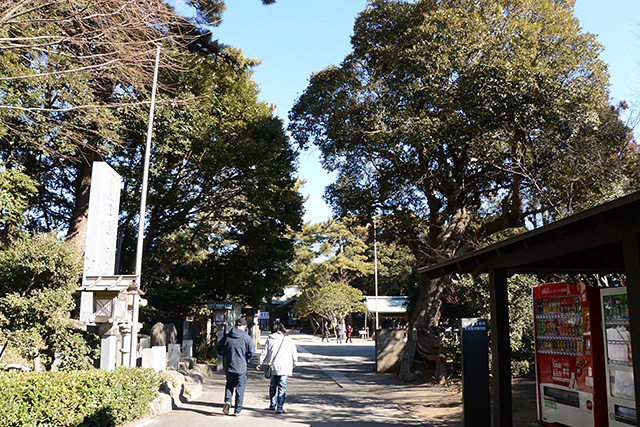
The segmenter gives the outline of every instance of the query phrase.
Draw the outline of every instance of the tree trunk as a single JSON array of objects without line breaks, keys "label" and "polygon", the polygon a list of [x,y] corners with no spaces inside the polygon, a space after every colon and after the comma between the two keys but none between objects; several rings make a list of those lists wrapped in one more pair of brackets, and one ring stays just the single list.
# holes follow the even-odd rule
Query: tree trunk
[{"label": "tree trunk", "polygon": [[414,367],[414,361],[419,360],[434,366],[434,379],[437,383],[442,381],[441,377],[446,370],[442,368],[440,352],[440,330],[439,325],[442,302],[442,295],[447,281],[443,279],[429,280],[425,276],[419,277],[420,289],[419,297],[407,331],[407,341],[403,357],[398,374],[399,378],[405,381],[411,381],[419,376]]},{"label": "tree trunk", "polygon": [[77,166],[75,186],[75,203],[69,226],[68,232],[65,240],[70,243],[84,253],[85,246],[87,235],[87,227],[90,191],[93,162],[100,159],[97,153],[93,151],[83,153],[82,160]]},{"label": "tree trunk", "polygon": [[311,335],[316,335],[321,326],[320,322],[319,322],[312,316],[310,316],[309,319],[311,321],[313,329],[313,334]]},{"label": "tree trunk", "polygon": [[[450,280],[447,276],[430,281],[426,276],[418,274],[419,296],[407,330],[407,342],[398,375],[400,379],[407,381],[414,379],[419,375],[414,366],[415,361],[425,362],[433,372],[434,381],[440,383],[444,381],[447,370],[446,365],[442,362],[441,347],[441,330],[439,326],[441,314],[443,292]],[[422,241],[417,234],[412,240],[411,249],[416,257],[418,268],[436,263],[448,259],[461,249],[461,245],[465,245],[465,231],[471,219],[469,211],[460,201],[453,203],[458,209],[451,209],[451,213],[447,216],[451,218],[450,223],[446,227],[440,222],[441,217],[435,209],[439,209],[440,203],[436,197],[430,197],[429,203],[432,214],[430,219],[429,232],[429,245],[423,246]]]}]

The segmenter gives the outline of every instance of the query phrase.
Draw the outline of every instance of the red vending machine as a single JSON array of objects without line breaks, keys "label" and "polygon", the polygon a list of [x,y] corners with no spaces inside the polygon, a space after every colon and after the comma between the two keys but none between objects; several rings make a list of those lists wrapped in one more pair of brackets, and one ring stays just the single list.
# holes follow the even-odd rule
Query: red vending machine
[{"label": "red vending machine", "polygon": [[541,424],[549,426],[604,427],[608,426],[606,402],[606,386],[604,376],[603,341],[601,325],[600,297],[598,288],[589,288],[582,282],[578,284],[570,283],[552,283],[533,287],[535,350],[538,420]]}]

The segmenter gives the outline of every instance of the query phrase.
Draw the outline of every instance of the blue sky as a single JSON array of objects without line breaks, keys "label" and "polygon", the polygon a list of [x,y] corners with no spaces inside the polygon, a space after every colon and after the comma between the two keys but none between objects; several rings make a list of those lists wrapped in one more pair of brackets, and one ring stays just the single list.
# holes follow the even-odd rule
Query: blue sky
[{"label": "blue sky", "polygon": [[[263,64],[255,69],[254,79],[260,86],[262,100],[276,105],[276,114],[286,120],[288,112],[298,97],[306,88],[310,75],[332,64],[339,64],[351,50],[350,38],[356,16],[367,4],[367,0],[277,0],[276,4],[264,7],[259,0],[226,0],[227,10],[220,26],[213,30],[213,36],[223,43],[240,48],[246,56],[261,60]],[[637,115],[640,110],[640,0],[576,0],[575,14],[579,19],[583,30],[598,35],[598,41],[606,48],[600,57],[609,65],[612,101],[626,100]],[[322,200],[323,188],[332,181],[332,176],[322,170],[317,159],[317,154],[314,150],[300,154],[299,176],[307,181],[301,192],[307,196],[305,222],[322,222],[331,216],[331,210]]]}]

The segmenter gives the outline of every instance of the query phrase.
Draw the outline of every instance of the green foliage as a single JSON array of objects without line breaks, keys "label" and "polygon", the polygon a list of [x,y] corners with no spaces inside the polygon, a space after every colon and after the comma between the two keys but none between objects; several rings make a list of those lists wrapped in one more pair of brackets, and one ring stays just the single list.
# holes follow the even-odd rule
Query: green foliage
[{"label": "green foliage", "polygon": [[[124,169],[134,162],[136,174],[142,169],[136,152],[144,142],[156,46],[161,48],[154,142],[166,140],[164,146],[156,148],[151,175],[163,175],[152,183],[151,194],[171,194],[171,178],[181,177],[192,195],[209,189],[190,180],[189,167],[180,173],[180,160],[210,161],[219,138],[233,139],[241,128],[260,114],[268,114],[271,108],[265,103],[258,105],[250,70],[258,61],[244,58],[241,51],[212,40],[211,28],[220,24],[225,7],[223,0],[187,0],[181,9],[163,0],[150,0],[142,7],[134,2],[70,0],[35,0],[27,4],[0,2],[0,84],[0,160],[12,168],[24,167],[23,172],[38,183],[37,193],[29,198],[28,227],[40,231],[67,231],[77,248],[84,248],[82,217],[87,214],[92,161],[103,160],[116,167],[122,162]],[[161,205],[158,209],[173,216],[198,214],[188,206],[188,199],[185,204]],[[225,176],[234,168],[222,158],[223,168],[211,163],[211,169]],[[173,202],[184,196],[184,192],[175,192]],[[220,198],[226,200],[233,195],[225,193]],[[193,151],[184,145],[195,144]]]},{"label": "green foliage", "polygon": [[[144,285],[150,305],[144,312],[144,320],[170,322],[189,315],[198,305],[207,301],[231,298],[249,305],[257,305],[265,296],[277,294],[288,281],[289,265],[293,257],[292,233],[301,226],[302,202],[294,176],[296,155],[284,131],[282,121],[274,116],[268,104],[258,101],[258,89],[248,68],[253,62],[244,58],[239,50],[225,47],[223,53],[235,59],[218,61],[198,60],[191,65],[198,71],[191,74],[164,72],[163,80],[172,82],[172,89],[191,102],[174,106],[158,105],[151,158],[148,228],[145,240]],[[121,197],[123,242],[121,271],[132,271],[134,265],[141,178],[139,173],[146,135],[146,122],[133,112],[121,111],[122,130],[130,144],[118,152],[113,166],[124,178],[124,191]]]},{"label": "green foliage", "polygon": [[22,235],[12,240],[8,246],[0,250],[0,296],[13,292],[24,295],[33,289],[64,289],[68,291],[73,290],[81,274],[82,262],[82,257],[74,248],[59,241],[53,235],[45,234],[33,236]]},{"label": "green foliage", "polygon": [[[331,66],[311,76],[309,85],[291,109],[289,131],[302,148],[314,144],[320,151],[324,168],[337,173],[336,181],[327,188],[326,197],[338,216],[384,217],[385,228],[413,253],[419,267],[431,265],[477,248],[488,237],[500,231],[538,225],[638,188],[637,154],[631,131],[618,117],[623,106],[608,106],[608,72],[599,55],[602,49],[593,34],[584,33],[573,13],[573,1],[537,0],[419,0],[415,1],[373,0],[355,22],[351,53],[337,66]],[[420,295],[408,348],[415,349],[420,334],[432,336],[438,330],[445,283],[419,278]]]},{"label": "green foliage", "polygon": [[[301,226],[302,201],[294,175],[296,154],[271,106],[258,100],[259,89],[252,79],[252,68],[259,62],[245,57],[240,50],[212,40],[211,26],[219,25],[225,2],[218,0],[187,0],[188,17],[163,0],[149,0],[142,9],[137,3],[106,0],[88,4],[85,0],[54,1],[36,0],[28,4],[0,5],[0,51],[0,159],[11,170],[20,170],[38,183],[37,193],[28,198],[26,230],[68,231],[67,240],[81,248],[93,161],[104,160],[123,177],[119,231],[122,244],[119,274],[134,271],[144,149],[146,145],[149,92],[156,44],[162,45],[149,177],[148,210],[144,255],[144,289],[153,308],[143,314],[147,321],[172,321],[185,316],[204,301],[230,297],[255,306],[264,296],[279,293],[287,280],[293,253],[292,233]],[[26,270],[34,274],[34,265]]]},{"label": "green foliage", "polygon": [[72,328],[68,326],[60,328],[54,331],[48,339],[49,345],[47,354],[52,354],[54,358],[51,362],[58,371],[83,370],[87,370],[95,367],[93,362],[100,359],[100,339],[97,335],[84,331]]},{"label": "green foliage", "polygon": [[332,219],[320,224],[306,225],[299,237],[298,244],[298,257],[303,261],[297,266],[301,271],[307,269],[306,274],[300,275],[299,280],[308,280],[307,274],[312,276],[317,273],[317,267],[322,265],[322,275],[328,276],[337,281],[351,282],[359,278],[373,275],[373,261],[367,255],[368,243],[366,239],[366,229],[359,227],[351,220],[347,218],[339,220]]},{"label": "green foliage", "polygon": [[[171,4],[161,0],[146,1],[144,9],[136,2],[68,0],[36,0],[29,3],[0,3],[0,176],[1,228],[16,224],[25,212],[23,229],[68,233],[67,240],[82,249],[93,160],[107,161],[125,180],[121,199],[120,233],[122,240],[121,274],[133,271],[140,197],[142,161],[146,142],[149,92],[156,44],[162,47],[149,186],[143,286],[152,307],[142,313],[143,321],[173,321],[186,316],[206,300],[231,298],[255,305],[265,296],[279,292],[287,281],[293,250],[291,234],[301,226],[302,200],[294,177],[296,154],[271,106],[258,100],[258,90],[250,70],[259,62],[244,57],[240,50],[211,40],[211,27],[221,22],[223,0],[188,0],[189,16],[181,16]],[[83,346],[81,336],[66,323],[79,270],[72,262],[73,254],[64,255],[65,247],[53,245],[53,236],[49,245],[17,240],[0,252],[0,334],[13,340],[12,347],[30,359],[39,353],[47,366],[57,361],[58,368],[88,366],[94,346]]]},{"label": "green foliage", "polygon": [[[417,269],[416,258],[409,248],[393,236],[387,236],[379,234],[377,238],[378,289],[379,295],[410,295],[417,286]],[[373,295],[375,283],[374,272],[369,273],[353,280],[352,285],[363,291],[367,295]],[[367,262],[373,266],[374,262],[374,251],[372,237],[370,233],[366,236],[367,252]]]},{"label": "green foliage", "polygon": [[[294,155],[279,120],[267,115],[255,117],[253,121],[237,126],[234,137],[212,143],[205,133],[202,141],[192,140],[185,149],[196,150],[195,143],[202,144],[203,151],[196,156],[194,150],[185,155],[192,160],[186,163],[182,157],[176,154],[171,165],[164,164],[152,186],[173,188],[172,192],[155,192],[149,199],[154,206],[166,206],[161,210],[154,210],[149,220],[151,230],[147,236],[146,288],[148,300],[162,310],[184,316],[201,302],[231,298],[249,305],[257,305],[265,296],[277,294],[288,281],[289,265],[294,256],[292,233],[301,226],[302,202],[293,174]],[[135,214],[137,197],[133,194],[123,200],[127,213]],[[133,233],[126,232],[126,259],[133,259]],[[183,170],[183,175],[173,175],[173,168]],[[136,188],[135,177],[131,177],[131,186]]]},{"label": "green foliage", "polygon": [[[295,284],[303,289],[307,283],[314,283],[314,276],[320,273],[331,276],[336,281],[344,280],[367,295],[374,294],[374,244],[372,227],[359,225],[355,219],[343,218],[339,220],[332,219],[320,224],[305,224],[296,238],[296,259],[293,267],[295,274]],[[416,286],[416,268],[415,258],[407,247],[384,236],[378,236],[377,247],[379,289],[380,295],[404,295]]]},{"label": "green foliage", "polygon": [[295,310],[299,315],[307,317],[311,315],[315,315],[321,318],[330,320],[334,323],[341,323],[349,313],[366,313],[367,309],[363,301],[364,297],[361,291],[343,283],[327,281],[323,283],[317,288],[313,290],[308,290],[301,296],[299,301],[295,304]]},{"label": "green foliage", "polygon": [[23,167],[7,168],[5,164],[0,161],[0,232],[9,232],[8,228],[17,226],[21,224],[23,220],[22,214],[27,210],[29,197],[35,193],[36,189],[36,182],[22,171]]},{"label": "green foliage", "polygon": [[[343,218],[319,224],[305,224],[302,231],[297,235],[296,260],[293,265],[294,283],[301,294],[294,308],[298,315],[311,321],[328,320],[335,324],[341,322],[349,313],[366,312],[366,307],[363,302],[363,292],[374,293],[374,254],[372,229],[358,224],[355,219]],[[381,295],[402,295],[415,286],[415,258],[400,244],[378,242],[378,262],[380,289]]]},{"label": "green foliage", "polygon": [[[72,306],[73,300],[69,292],[61,289],[38,289],[30,292],[25,296],[14,293],[8,294],[0,298],[0,310],[3,314],[0,323],[0,335],[9,340],[9,346],[17,350],[21,357],[25,359],[33,359],[38,356],[45,355],[43,362],[49,367],[55,356],[53,347],[48,345],[55,343],[56,337],[60,337],[64,330],[72,328],[67,319]],[[80,357],[80,353],[72,357]]]},{"label": "green foliage", "polygon": [[[535,276],[523,275],[515,275],[508,278],[509,304],[510,340],[512,355],[511,363],[513,375],[526,375],[532,372],[534,365],[533,315],[532,302],[532,288],[541,283]],[[453,277],[447,298],[448,302],[443,308],[443,320],[454,330],[459,329],[460,325],[459,319],[463,317],[476,317],[490,319],[489,294],[488,276],[484,275],[475,278],[468,275],[458,275]],[[446,333],[443,341],[447,362],[459,366],[460,360],[459,340],[454,332]]]},{"label": "green foliage", "polygon": [[[451,368],[459,370],[461,369],[461,363],[462,353],[459,329],[453,327],[443,331],[441,342],[440,342],[442,362],[446,363]],[[459,327],[460,325],[456,325],[459,321],[450,322]]]},{"label": "green foliage", "polygon": [[95,370],[87,371],[32,373],[0,372],[0,400],[5,403],[0,406],[0,425],[10,427],[27,427],[116,426],[132,420],[148,412],[149,404],[158,394],[160,378],[157,372],[147,369],[118,368],[111,372]]},{"label": "green foliage", "polygon": [[91,335],[75,329],[68,319],[71,311],[75,305],[73,296],[81,273],[81,258],[73,247],[57,240],[53,235],[40,235],[32,236],[22,235],[10,241],[9,247],[0,250],[0,337],[9,341],[9,347],[15,351],[18,359],[32,360],[37,356],[49,368],[57,358],[56,369],[78,369],[92,367],[99,343]]},{"label": "green foliage", "polygon": [[629,147],[630,131],[620,120],[618,109],[607,106],[607,70],[598,56],[601,48],[592,34],[582,33],[569,3],[537,0],[497,2],[486,0],[401,2],[377,0],[356,21],[352,52],[338,67],[332,66],[312,76],[308,87],[290,113],[292,135],[302,145],[315,144],[320,149],[325,167],[338,173],[337,181],[328,188],[327,197],[340,215],[362,214],[368,218],[378,208],[423,265],[451,255],[457,250],[502,229],[522,226],[525,219],[537,224],[536,215],[543,211],[556,218],[617,193],[609,189],[623,181],[627,192],[635,186],[624,174],[638,172],[626,167],[633,149]]}]

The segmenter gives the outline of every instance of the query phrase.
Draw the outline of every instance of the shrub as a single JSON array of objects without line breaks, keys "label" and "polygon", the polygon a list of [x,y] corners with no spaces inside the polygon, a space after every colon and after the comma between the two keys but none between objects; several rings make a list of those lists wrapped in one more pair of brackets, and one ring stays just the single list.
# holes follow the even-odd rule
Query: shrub
[{"label": "shrub", "polygon": [[68,308],[68,302],[72,302],[67,293],[61,290],[42,289],[31,292],[28,296],[23,297],[15,293],[0,297],[0,341],[3,345],[7,339],[11,349],[16,351],[18,356],[22,359],[29,360],[39,354],[45,367],[50,369],[55,359],[58,359],[57,369],[70,369],[74,370],[87,369],[93,366],[93,361],[99,358],[99,338],[93,334],[74,328],[73,324],[66,318],[67,314],[61,311],[60,307]]},{"label": "shrub", "polygon": [[35,369],[39,368],[38,363],[44,364],[45,369],[50,369],[55,360],[57,369],[85,369],[93,366],[99,344],[96,337],[76,329],[69,320],[70,313],[75,304],[73,296],[82,270],[82,256],[69,244],[57,240],[55,236],[46,234],[31,236],[25,234],[16,237],[10,241],[8,246],[0,249],[0,340],[7,340],[17,359],[29,362]]},{"label": "shrub", "polygon": [[13,427],[59,427],[92,426],[110,427],[132,420],[146,413],[149,408],[149,404],[158,394],[160,379],[158,372],[149,369],[133,368],[118,368],[111,372],[96,370],[38,373],[0,372],[0,415],[0,426]]},{"label": "shrub", "polygon": [[94,368],[93,362],[100,359],[100,338],[96,335],[89,332],[69,327],[63,327],[54,331],[48,338],[49,343],[48,348],[49,360],[45,361],[51,365],[56,364],[56,370],[82,370]]},{"label": "shrub", "polygon": [[71,245],[65,242],[60,242],[53,234],[38,234],[33,236],[21,235],[10,241],[8,245],[0,250],[0,296],[12,293],[16,293],[23,296],[36,289],[59,289],[63,288],[73,293],[82,272],[83,259],[81,253]]}]

